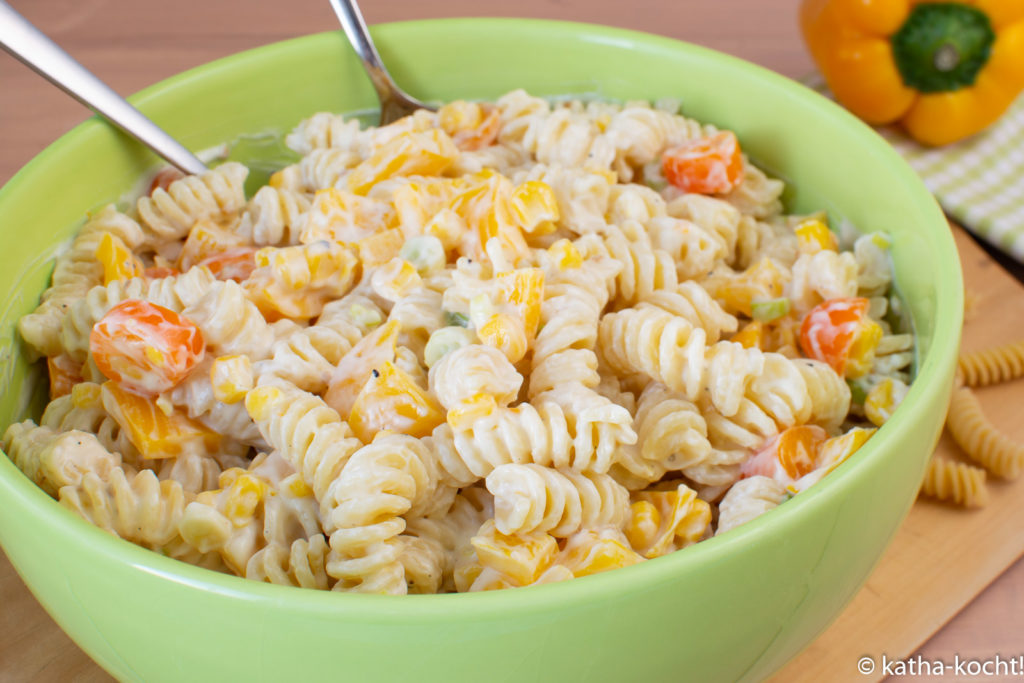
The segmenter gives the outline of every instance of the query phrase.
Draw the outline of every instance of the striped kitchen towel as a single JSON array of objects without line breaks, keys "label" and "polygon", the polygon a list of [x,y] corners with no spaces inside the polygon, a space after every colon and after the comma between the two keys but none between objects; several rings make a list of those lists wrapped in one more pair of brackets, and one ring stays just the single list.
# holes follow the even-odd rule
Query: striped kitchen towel
[{"label": "striped kitchen towel", "polygon": [[[919,145],[894,126],[881,127],[877,131],[892,144],[918,173],[949,216],[983,240],[1024,264],[1024,96],[1021,96],[999,120],[983,132],[960,142],[936,148]],[[827,88],[818,73],[803,80],[806,85],[828,95]]]}]

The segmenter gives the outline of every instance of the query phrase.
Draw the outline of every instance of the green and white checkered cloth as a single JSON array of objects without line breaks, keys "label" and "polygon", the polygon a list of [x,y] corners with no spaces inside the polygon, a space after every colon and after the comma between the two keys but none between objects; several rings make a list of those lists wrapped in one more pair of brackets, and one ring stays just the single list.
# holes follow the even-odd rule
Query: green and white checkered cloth
[{"label": "green and white checkered cloth", "polygon": [[983,132],[963,141],[938,148],[930,148],[917,144],[899,130],[887,127],[879,131],[901,154],[919,174],[928,188],[936,197],[946,213],[977,236],[1024,264],[1024,97],[1020,97],[997,122]]},{"label": "green and white checkered cloth", "polygon": [[[960,142],[937,148],[926,147],[916,143],[896,127],[884,127],[877,129],[913,167],[950,217],[977,236],[1024,264],[1024,96],[1021,96],[999,120],[983,132]],[[804,79],[805,84],[827,95],[827,89],[819,73]]]}]

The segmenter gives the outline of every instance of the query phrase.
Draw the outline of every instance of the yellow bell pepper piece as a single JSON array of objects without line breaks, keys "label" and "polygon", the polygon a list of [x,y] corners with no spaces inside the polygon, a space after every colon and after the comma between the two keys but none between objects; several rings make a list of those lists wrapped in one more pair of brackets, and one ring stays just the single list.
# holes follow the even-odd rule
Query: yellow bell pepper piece
[{"label": "yellow bell pepper piece", "polygon": [[175,457],[191,452],[209,453],[217,450],[221,441],[220,435],[175,409],[168,415],[151,399],[127,392],[111,380],[102,385],[102,399],[104,408],[127,434],[129,439],[144,459],[159,459]]},{"label": "yellow bell pepper piece", "polygon": [[633,565],[643,561],[644,557],[633,550],[619,532],[613,529],[604,529],[600,530],[586,529],[575,534],[567,541],[566,546],[558,559],[558,563],[568,568],[576,578]]},{"label": "yellow bell pepper piece", "polygon": [[458,156],[458,150],[451,138],[442,130],[435,129],[422,132],[407,132],[399,135],[379,148],[372,156],[352,170],[347,180],[348,189],[356,195],[366,195],[375,184],[392,177],[402,175],[438,175],[450,166]]},{"label": "yellow bell pepper piece", "polygon": [[532,583],[553,563],[558,553],[558,545],[555,538],[545,533],[540,533],[524,536],[503,534],[497,530],[494,519],[486,521],[470,541],[476,550],[481,565],[485,568],[490,568],[506,576],[520,586]]},{"label": "yellow bell pepper piece", "polygon": [[394,320],[389,320],[359,341],[339,362],[331,378],[324,400],[343,417],[347,417],[359,393],[369,379],[374,368],[395,359],[397,337],[400,331],[400,324]]},{"label": "yellow bell pepper piece", "polygon": [[119,237],[112,233],[104,232],[95,251],[95,257],[103,267],[104,273],[104,286],[114,281],[124,280],[142,276],[145,268],[142,263]]},{"label": "yellow bell pepper piece", "polygon": [[377,432],[386,430],[421,438],[429,435],[435,427],[445,421],[444,411],[434,398],[423,389],[404,371],[390,362],[385,362],[378,368],[371,371],[371,376],[357,397],[347,420],[356,436],[365,443],[370,443]]},{"label": "yellow bell pepper piece", "polygon": [[365,268],[384,264],[399,255],[405,239],[401,230],[397,228],[391,228],[376,233],[357,242],[359,256]]},{"label": "yellow bell pepper piece", "polygon": [[812,218],[801,222],[793,229],[797,238],[799,248],[802,253],[813,254],[823,250],[838,251],[838,241],[836,237],[820,219]]},{"label": "yellow bell pepper piece", "polygon": [[537,268],[523,268],[501,273],[496,276],[497,286],[496,302],[501,309],[505,304],[514,308],[522,321],[527,338],[531,340],[535,337],[540,320],[541,308],[541,303],[543,299],[544,281],[543,271]]},{"label": "yellow bell pepper piece", "polygon": [[1024,88],[1024,6],[1017,0],[995,0],[937,3],[914,0],[803,0],[800,19],[804,39],[833,93],[841,103],[870,124],[899,123],[913,138],[926,145],[943,145],[971,136],[996,121]]},{"label": "yellow bell pepper piece", "polygon": [[704,534],[711,522],[711,511],[708,503],[696,497],[696,492],[681,483],[675,490],[663,491],[644,491],[633,494],[634,501],[631,506],[633,516],[626,533],[632,547],[649,560],[697,542]]}]

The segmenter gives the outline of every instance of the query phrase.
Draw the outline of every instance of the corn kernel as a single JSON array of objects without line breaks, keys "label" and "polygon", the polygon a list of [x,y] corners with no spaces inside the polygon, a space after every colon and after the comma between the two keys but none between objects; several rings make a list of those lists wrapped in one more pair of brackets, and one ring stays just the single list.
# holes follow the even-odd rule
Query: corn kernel
[{"label": "corn kernel", "polygon": [[755,320],[747,324],[730,338],[730,341],[737,343],[748,349],[758,349],[762,348],[764,333],[763,323]]},{"label": "corn kernel", "polygon": [[498,349],[514,364],[525,357],[528,346],[528,341],[523,324],[519,319],[503,313],[497,313],[489,318],[484,324],[477,329],[477,335],[482,343]]},{"label": "corn kernel", "polygon": [[451,251],[457,248],[469,230],[467,223],[462,217],[450,208],[445,208],[433,215],[425,224],[424,233],[440,240],[446,251]]},{"label": "corn kernel", "polygon": [[560,270],[566,270],[581,267],[583,260],[582,255],[571,241],[563,238],[557,241],[547,249],[548,255],[556,267]]},{"label": "corn kernel", "polygon": [[477,128],[483,122],[483,113],[479,103],[460,100],[456,100],[443,105],[437,112],[439,125],[448,135],[454,137],[457,133]]},{"label": "corn kernel", "polygon": [[860,326],[850,349],[845,368],[845,377],[854,379],[869,373],[874,363],[875,351],[884,334],[882,328],[872,320],[866,318]]},{"label": "corn kernel", "polygon": [[826,440],[822,445],[817,456],[815,472],[821,472],[821,477],[835,469],[866,443],[877,430],[876,428],[865,428],[855,427],[846,433]]},{"label": "corn kernel", "polygon": [[906,385],[891,378],[885,378],[876,384],[868,393],[864,402],[864,410],[867,417],[874,425],[881,426],[889,419],[902,400],[906,393]]},{"label": "corn kernel", "polygon": [[541,235],[552,230],[554,222],[560,218],[559,206],[553,190],[548,184],[541,181],[527,181],[514,188],[509,201],[509,207],[512,218],[521,229],[529,233],[534,233],[540,230]]},{"label": "corn kernel", "polygon": [[104,285],[108,285],[112,282],[142,276],[144,269],[143,265],[127,246],[120,237],[112,233],[104,232],[101,237],[95,252],[95,258],[103,265],[104,277]]},{"label": "corn kernel", "polygon": [[159,349],[149,346],[144,350],[144,354],[147,360],[154,366],[158,368],[162,367],[165,363],[166,359],[163,353]]},{"label": "corn kernel", "polygon": [[297,498],[310,497],[315,494],[308,484],[304,481],[299,473],[294,473],[281,480],[280,489],[287,492],[292,496]]},{"label": "corn kernel", "polygon": [[468,429],[476,420],[493,414],[497,409],[497,403],[495,398],[492,394],[478,393],[461,401],[458,405],[454,406],[448,410],[446,420],[453,429],[460,430]]},{"label": "corn kernel", "polygon": [[72,405],[76,408],[86,408],[95,406],[100,404],[101,400],[101,388],[99,384],[89,382],[74,385],[70,391]]},{"label": "corn kernel", "polygon": [[507,576],[518,585],[525,585],[533,582],[552,564],[558,552],[558,542],[551,536],[545,533],[522,536],[510,536],[502,534],[495,526],[495,521],[492,519],[485,522],[471,542],[483,567],[492,569]]},{"label": "corn kernel", "polygon": [[280,170],[273,173],[269,178],[268,183],[271,187],[279,189],[283,186],[284,182],[284,172]]},{"label": "corn kernel", "polygon": [[247,411],[254,421],[266,421],[270,416],[270,410],[272,405],[280,400],[282,393],[280,389],[271,385],[265,385],[254,389],[246,394],[245,401],[245,406]]},{"label": "corn kernel", "polygon": [[838,247],[838,242],[836,237],[820,219],[813,218],[804,221],[797,225],[794,229],[798,242],[798,248],[802,253],[813,254],[823,250],[836,251]]},{"label": "corn kernel", "polygon": [[210,377],[214,395],[217,400],[229,404],[234,404],[244,399],[246,395],[254,386],[254,376],[251,361],[247,355],[232,355],[218,358],[214,361],[210,371]]},{"label": "corn kernel", "polygon": [[256,477],[246,473],[238,477],[227,490],[227,496],[224,506],[223,514],[237,527],[243,526],[251,521],[258,506],[268,490],[267,484]]}]

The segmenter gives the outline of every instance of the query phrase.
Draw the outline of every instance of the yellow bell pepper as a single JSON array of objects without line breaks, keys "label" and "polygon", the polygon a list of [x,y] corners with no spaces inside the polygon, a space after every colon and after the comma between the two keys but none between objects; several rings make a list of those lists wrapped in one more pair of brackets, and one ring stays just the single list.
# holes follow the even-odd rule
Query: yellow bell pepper
[{"label": "yellow bell pepper", "polygon": [[928,145],[946,144],[974,135],[998,119],[1024,88],[1024,4],[1018,0],[962,0],[958,2],[930,2],[926,0],[803,0],[800,21],[805,41],[837,100],[855,114],[871,124],[899,123],[915,140]]}]

